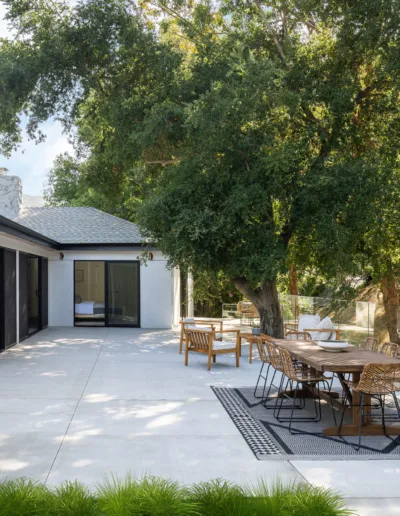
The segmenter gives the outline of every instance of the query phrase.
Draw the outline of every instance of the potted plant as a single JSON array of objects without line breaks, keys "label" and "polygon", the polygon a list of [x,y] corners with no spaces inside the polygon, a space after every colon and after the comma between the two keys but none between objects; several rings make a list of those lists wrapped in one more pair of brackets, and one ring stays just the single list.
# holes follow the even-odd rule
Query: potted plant
[{"label": "potted plant", "polygon": [[252,334],[256,336],[259,336],[261,333],[261,329],[259,325],[256,325],[252,327]]}]

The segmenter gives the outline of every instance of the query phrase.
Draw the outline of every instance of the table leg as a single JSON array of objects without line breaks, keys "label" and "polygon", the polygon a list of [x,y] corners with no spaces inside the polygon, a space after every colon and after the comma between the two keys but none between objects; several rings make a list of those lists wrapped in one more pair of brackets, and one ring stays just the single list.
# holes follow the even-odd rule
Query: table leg
[{"label": "table leg", "polygon": [[252,357],[253,343],[253,339],[250,339],[249,342],[249,362],[251,365],[252,361]]}]

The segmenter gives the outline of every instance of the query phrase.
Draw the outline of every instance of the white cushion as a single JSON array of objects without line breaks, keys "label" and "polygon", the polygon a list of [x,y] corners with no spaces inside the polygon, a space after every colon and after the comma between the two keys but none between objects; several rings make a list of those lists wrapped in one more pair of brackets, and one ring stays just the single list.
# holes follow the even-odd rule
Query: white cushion
[{"label": "white cushion", "polygon": [[184,318],[183,321],[185,323],[195,323],[195,318],[190,317],[188,318]]},{"label": "white cushion", "polygon": [[[329,340],[331,336],[332,332],[311,332],[311,336],[313,340]],[[325,318],[321,320],[319,324],[314,328],[318,329],[331,329],[333,328],[333,324],[330,318],[329,317],[325,317]]]},{"label": "white cushion", "polygon": [[298,324],[298,331],[301,332],[305,330],[306,329],[316,329],[321,320],[319,315],[307,315],[309,314],[300,316]]},{"label": "white cushion", "polygon": [[230,349],[234,350],[236,347],[236,343],[232,342],[225,342],[217,341],[213,341],[213,349],[216,350]]}]

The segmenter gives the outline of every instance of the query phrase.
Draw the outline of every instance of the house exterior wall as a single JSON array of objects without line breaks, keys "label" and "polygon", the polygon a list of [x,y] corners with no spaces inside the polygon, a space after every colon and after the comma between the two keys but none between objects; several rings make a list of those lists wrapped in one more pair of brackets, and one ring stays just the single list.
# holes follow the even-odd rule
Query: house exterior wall
[{"label": "house exterior wall", "polygon": [[[19,238],[0,233],[0,247],[17,250],[17,270],[18,272],[19,253],[22,252],[43,257],[48,259],[48,274],[49,326],[74,326],[74,261],[85,260],[137,260],[144,252],[139,251],[62,251],[63,259],[60,252],[55,250],[31,243]],[[180,281],[178,269],[170,270],[166,268],[167,260],[159,251],[153,251],[153,260],[140,265],[140,316],[142,328],[169,328],[179,323],[180,311]],[[17,307],[19,296],[19,278],[17,272]],[[19,316],[17,312],[17,332],[19,325]]]},{"label": "house exterior wall", "polygon": [[[49,317],[49,326],[74,326],[74,261],[97,260],[128,260],[136,260],[144,253],[140,251],[63,251],[64,259],[60,260],[59,252],[49,259]],[[173,271],[166,268],[167,260],[160,252],[153,251],[153,260],[140,265],[140,328],[171,328],[174,322],[174,294]]]}]

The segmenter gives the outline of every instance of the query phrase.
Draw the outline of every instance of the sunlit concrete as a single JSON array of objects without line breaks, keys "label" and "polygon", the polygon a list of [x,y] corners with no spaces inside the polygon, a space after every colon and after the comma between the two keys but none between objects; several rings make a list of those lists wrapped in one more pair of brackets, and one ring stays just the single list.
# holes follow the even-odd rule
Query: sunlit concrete
[{"label": "sunlit concrete", "polygon": [[256,483],[259,478],[271,484],[278,479],[286,483],[307,481],[313,484],[332,488],[343,494],[362,516],[374,514],[373,509],[382,497],[386,514],[398,514],[397,496],[400,477],[400,461],[257,461],[240,434],[216,398],[210,386],[252,386],[257,378],[259,362],[248,363],[248,347],[244,345],[240,368],[236,369],[234,356],[221,356],[208,373],[205,355],[190,355],[188,368],[183,365],[183,356],[179,355],[177,334],[171,331],[112,328],[51,328],[38,334],[0,355],[0,478],[27,476],[52,484],[77,479],[92,487],[111,474],[122,476],[128,472],[137,477],[148,473],[188,483],[220,477],[244,484]]}]

